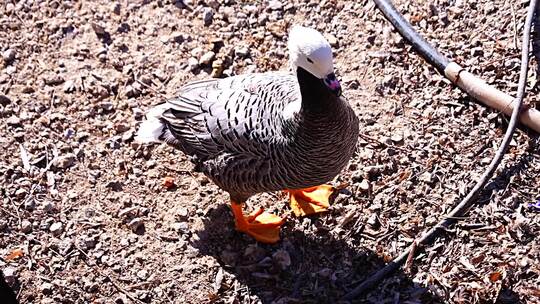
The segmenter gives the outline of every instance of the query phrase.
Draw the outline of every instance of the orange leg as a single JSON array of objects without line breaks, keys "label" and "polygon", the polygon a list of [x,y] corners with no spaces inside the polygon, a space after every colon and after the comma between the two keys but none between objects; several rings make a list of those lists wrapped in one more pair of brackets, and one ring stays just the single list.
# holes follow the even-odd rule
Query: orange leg
[{"label": "orange leg", "polygon": [[285,221],[285,219],[275,215],[266,212],[261,208],[248,216],[244,216],[242,209],[244,204],[231,201],[231,207],[235,218],[236,226],[236,230],[243,232],[251,236],[261,243],[275,243],[279,241],[279,228]]},{"label": "orange leg", "polygon": [[290,204],[292,209],[296,216],[303,216],[326,211],[329,206],[329,198],[335,190],[334,186],[326,185],[318,186],[304,189],[294,190],[286,190],[290,195]]}]

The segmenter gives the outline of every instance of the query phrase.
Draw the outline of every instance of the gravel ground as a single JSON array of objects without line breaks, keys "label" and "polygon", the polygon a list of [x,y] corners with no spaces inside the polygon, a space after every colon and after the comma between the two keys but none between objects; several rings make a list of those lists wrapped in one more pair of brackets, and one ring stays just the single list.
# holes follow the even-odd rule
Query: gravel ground
[{"label": "gravel ground", "polygon": [[[508,124],[505,117],[472,101],[413,53],[369,1],[241,1],[227,0],[191,1],[74,1],[44,0],[0,3],[0,269],[23,303],[333,303],[407,247],[418,234],[435,224],[464,195],[488,164]],[[286,68],[286,32],[293,22],[314,27],[325,33],[335,50],[337,68],[346,96],[360,118],[361,130],[357,154],[333,184],[348,183],[327,214],[299,219],[291,217],[282,232],[282,241],[275,245],[262,245],[235,231],[226,194],[193,169],[186,157],[166,145],[138,146],[132,138],[146,110],[191,80]],[[495,177],[482,194],[479,204],[433,245],[419,255],[410,268],[395,274],[359,299],[357,303],[540,303],[539,207],[530,206],[539,199],[540,167],[539,139],[535,133],[521,127]],[[401,1],[394,1],[416,29],[445,54],[505,92],[515,93],[519,68],[519,44],[527,1]],[[286,197],[278,192],[252,197],[250,208],[262,206],[278,214],[290,213]],[[527,103],[538,107],[538,69],[535,59],[530,70]],[[175,185],[165,188],[162,180],[170,176]]]}]

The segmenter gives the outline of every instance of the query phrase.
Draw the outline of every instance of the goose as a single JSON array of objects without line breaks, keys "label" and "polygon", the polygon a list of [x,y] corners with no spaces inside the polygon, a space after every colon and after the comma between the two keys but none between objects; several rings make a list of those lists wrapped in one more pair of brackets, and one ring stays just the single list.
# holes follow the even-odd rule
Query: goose
[{"label": "goose", "polygon": [[248,215],[243,213],[244,204],[252,196],[258,193],[274,191],[289,192],[291,208],[297,217],[325,211],[329,206],[329,198],[336,189],[327,183],[340,173],[354,153],[358,138],[359,126],[358,118],[346,100],[341,96],[342,90],[334,71],[332,50],[328,42],[321,33],[314,29],[296,25],[289,31],[288,48],[291,72],[277,71],[239,75],[221,79],[210,79],[188,83],[180,89],[178,95],[152,108],[147,114],[136,135],[136,140],[141,143],[164,142],[177,148],[187,155],[195,165],[195,170],[203,173],[218,186],[229,194],[237,231],[243,232],[264,243],[274,243],[279,241],[279,229],[286,219],[267,212],[262,208]]}]

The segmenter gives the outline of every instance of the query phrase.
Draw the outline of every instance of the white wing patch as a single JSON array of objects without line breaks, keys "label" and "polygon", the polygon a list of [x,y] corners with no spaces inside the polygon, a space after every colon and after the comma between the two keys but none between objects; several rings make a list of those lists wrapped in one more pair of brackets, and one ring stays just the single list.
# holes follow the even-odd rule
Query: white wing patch
[{"label": "white wing patch", "polygon": [[301,106],[301,99],[299,99],[292,102],[287,105],[286,106],[283,111],[283,116],[286,120],[289,119],[293,118],[296,114],[300,112]]}]

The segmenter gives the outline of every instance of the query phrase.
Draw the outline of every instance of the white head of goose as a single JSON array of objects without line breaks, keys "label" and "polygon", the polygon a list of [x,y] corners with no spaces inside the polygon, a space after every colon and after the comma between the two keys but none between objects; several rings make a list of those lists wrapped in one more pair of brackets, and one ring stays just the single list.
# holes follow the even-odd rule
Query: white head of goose
[{"label": "white head of goose", "polygon": [[321,33],[311,28],[304,27],[296,25],[292,28],[290,32],[288,44],[290,60],[291,65],[294,71],[298,69],[302,69],[322,81],[330,90],[339,96],[341,93],[341,86],[334,73],[332,49],[328,42]]}]

